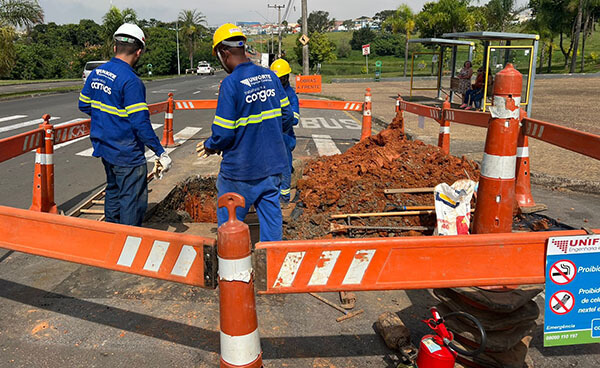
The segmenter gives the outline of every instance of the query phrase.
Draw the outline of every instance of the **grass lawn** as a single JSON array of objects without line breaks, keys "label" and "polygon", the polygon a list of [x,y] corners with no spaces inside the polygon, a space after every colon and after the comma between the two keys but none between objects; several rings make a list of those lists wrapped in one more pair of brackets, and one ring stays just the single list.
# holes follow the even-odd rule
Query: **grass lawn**
[{"label": "grass lawn", "polygon": [[0,86],[10,85],[21,84],[27,84],[40,83],[51,82],[72,81],[77,81],[82,79],[80,78],[73,78],[69,79],[54,79],[32,80],[0,80]]}]

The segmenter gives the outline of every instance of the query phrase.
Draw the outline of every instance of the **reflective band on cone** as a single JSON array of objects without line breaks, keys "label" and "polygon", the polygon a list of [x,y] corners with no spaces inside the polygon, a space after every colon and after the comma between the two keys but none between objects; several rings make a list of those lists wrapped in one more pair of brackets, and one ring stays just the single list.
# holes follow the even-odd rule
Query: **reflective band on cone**
[{"label": "reflective band on cone", "polygon": [[517,158],[529,157],[529,148],[527,147],[518,147],[517,150]]},{"label": "reflective band on cone", "polygon": [[220,333],[221,358],[224,362],[234,366],[244,366],[254,362],[261,356],[260,339],[258,329],[257,329],[249,334],[238,336],[231,336],[223,332]]},{"label": "reflective band on cone", "polygon": [[53,154],[46,154],[36,153],[35,159],[35,163],[37,164],[46,165],[52,165],[53,163]]},{"label": "reflective band on cone", "polygon": [[252,265],[251,256],[240,259],[232,260],[224,259],[220,257],[218,258],[219,268],[219,272],[218,270],[220,280],[230,281],[234,281],[249,282],[251,278],[252,272]]},{"label": "reflective band on cone", "polygon": [[450,127],[448,126],[440,126],[440,128],[439,133],[442,134],[449,134],[450,132]]},{"label": "reflective band on cone", "polygon": [[484,153],[483,158],[481,171],[481,175],[488,178],[501,179],[515,179],[516,160],[516,156],[498,156]]}]

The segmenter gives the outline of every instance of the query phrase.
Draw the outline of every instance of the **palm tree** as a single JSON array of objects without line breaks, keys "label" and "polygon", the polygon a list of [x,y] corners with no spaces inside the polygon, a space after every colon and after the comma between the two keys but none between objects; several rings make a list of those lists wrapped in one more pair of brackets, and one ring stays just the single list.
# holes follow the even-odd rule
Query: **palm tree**
[{"label": "palm tree", "polygon": [[105,57],[109,57],[111,53],[111,48],[113,41],[114,32],[124,23],[137,23],[137,15],[134,9],[128,8],[121,10],[112,5],[108,12],[103,17],[103,30],[105,43],[103,49],[103,53]]},{"label": "palm tree", "polygon": [[29,30],[34,24],[43,22],[44,14],[43,10],[40,6],[37,1],[25,0],[0,0],[0,76],[6,76],[11,69],[15,61],[15,51],[13,42],[16,37],[15,27],[24,27]]},{"label": "palm tree", "polygon": [[206,17],[195,9],[193,10],[183,10],[179,13],[178,20],[180,28],[183,32],[183,36],[186,41],[190,63],[190,68],[193,68],[193,56],[197,39],[207,32],[209,30],[202,24],[206,24]]},{"label": "palm tree", "polygon": [[28,28],[37,23],[43,23],[44,13],[37,0],[32,1],[30,0],[0,0],[0,26],[5,27],[5,26],[24,27]]},{"label": "palm tree", "polygon": [[385,21],[387,25],[391,26],[392,33],[397,33],[404,32],[406,37],[405,44],[405,51],[404,74],[405,78],[407,73],[408,54],[408,50],[409,40],[415,28],[415,15],[411,8],[405,4],[401,4],[392,16],[388,17]]}]

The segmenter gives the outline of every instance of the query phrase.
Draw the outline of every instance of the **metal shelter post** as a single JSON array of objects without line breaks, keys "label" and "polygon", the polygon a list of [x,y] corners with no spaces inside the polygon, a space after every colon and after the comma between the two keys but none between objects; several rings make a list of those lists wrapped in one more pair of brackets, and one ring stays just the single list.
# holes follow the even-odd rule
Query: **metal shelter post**
[{"label": "metal shelter post", "polygon": [[539,35],[533,42],[533,51],[531,67],[530,74],[531,72],[528,94],[528,103],[526,108],[527,116],[531,117],[532,111],[532,104],[534,84],[536,75],[536,63],[538,51],[539,43]]},{"label": "metal shelter post", "polygon": [[[452,52],[451,71],[451,79],[455,77],[456,66],[457,52],[457,47],[456,45],[452,47]],[[449,102],[452,103],[454,94],[454,90],[450,89]],[[469,56],[469,60],[471,59]]]},{"label": "metal shelter post", "polygon": [[438,63],[438,69],[437,94],[437,100],[441,99],[441,83],[443,68],[444,50],[444,46],[440,44],[440,53]]}]

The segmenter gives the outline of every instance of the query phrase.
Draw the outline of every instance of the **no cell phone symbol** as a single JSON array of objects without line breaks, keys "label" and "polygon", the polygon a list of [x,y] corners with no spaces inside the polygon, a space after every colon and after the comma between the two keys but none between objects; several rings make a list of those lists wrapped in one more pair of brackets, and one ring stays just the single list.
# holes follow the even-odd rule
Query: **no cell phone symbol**
[{"label": "no cell phone symbol", "polygon": [[549,272],[550,279],[556,284],[560,285],[564,285],[570,283],[574,278],[576,274],[577,270],[575,264],[569,260],[562,260],[553,264]]},{"label": "no cell phone symbol", "polygon": [[572,310],[575,303],[574,297],[569,291],[563,290],[564,291],[559,291],[552,295],[549,302],[549,305],[553,313],[561,315],[566,314]]}]

